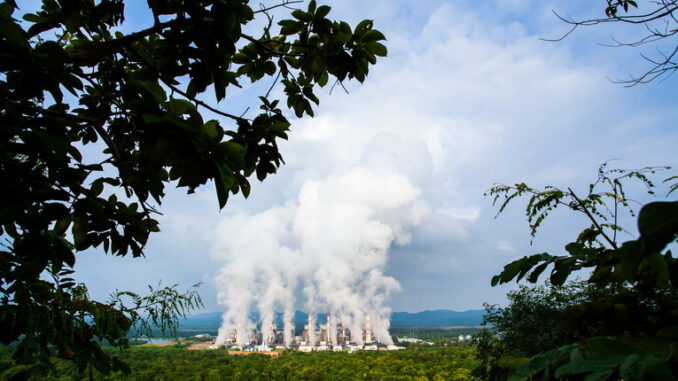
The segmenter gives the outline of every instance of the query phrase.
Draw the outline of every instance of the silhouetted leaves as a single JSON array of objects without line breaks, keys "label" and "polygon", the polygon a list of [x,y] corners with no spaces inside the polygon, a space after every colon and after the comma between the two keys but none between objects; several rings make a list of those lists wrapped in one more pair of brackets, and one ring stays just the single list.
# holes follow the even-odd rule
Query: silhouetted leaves
[{"label": "silhouetted leaves", "polygon": [[[546,187],[544,191],[539,191],[522,184],[511,187],[501,185],[493,187],[487,194],[494,196],[494,202],[504,199],[500,212],[515,198],[524,194],[532,195],[526,209],[533,235],[550,211],[560,206],[587,216],[592,224],[581,232],[575,241],[565,245],[566,255],[554,256],[547,253],[527,256],[506,265],[500,274],[492,278],[492,285],[521,280],[529,272],[528,281],[534,283],[547,266],[553,265],[549,281],[555,286],[562,285],[575,270],[592,269],[587,283],[609,293],[601,297],[577,302],[557,315],[557,325],[568,326],[572,333],[572,344],[538,354],[525,365],[516,370],[510,380],[526,380],[538,376],[546,379],[578,377],[588,380],[624,379],[629,380],[673,380],[677,371],[678,357],[673,349],[675,344],[675,318],[678,314],[678,262],[666,248],[678,239],[678,201],[651,202],[643,206],[637,216],[639,237],[620,244],[616,242],[616,232],[623,229],[616,224],[618,205],[629,209],[629,202],[622,186],[622,179],[639,179],[653,195],[654,184],[645,174],[653,174],[658,168],[645,168],[635,171],[608,169],[603,164],[600,169],[597,181],[589,186],[589,193],[580,198],[570,189],[562,191],[555,187]],[[609,192],[594,192],[598,184],[606,184],[611,188]],[[606,201],[614,204],[609,208]],[[670,331],[672,336],[665,336]]]},{"label": "silhouetted leaves", "polygon": [[[373,63],[387,51],[380,42],[385,39],[369,20],[361,22],[353,31],[347,23],[328,19],[330,7],[313,2],[274,25],[268,13],[275,8],[284,11],[287,1],[255,12],[246,0],[148,0],[148,19],[155,22],[145,29],[135,30],[124,22],[124,0],[45,0],[39,12],[21,15],[14,1],[0,3],[0,184],[0,233],[5,239],[0,250],[0,314],[3,344],[19,341],[17,358],[27,364],[38,362],[49,368],[49,355],[56,351],[83,368],[91,365],[102,371],[125,368],[99,349],[99,341],[122,346],[135,313],[118,303],[100,303],[89,299],[86,290],[61,273],[75,265],[78,251],[97,250],[119,256],[142,257],[150,234],[160,230],[154,215],[170,183],[191,192],[213,180],[220,209],[225,206],[230,196],[241,191],[246,198],[251,192],[251,176],[263,181],[284,162],[278,148],[278,139],[287,139],[290,121],[270,92],[252,99],[252,106],[260,105],[258,113],[229,114],[223,106],[232,90],[265,80],[267,89],[282,83],[288,109],[298,117],[314,114],[313,106],[320,103],[315,87],[352,79],[363,81]],[[172,318],[199,304],[194,300],[181,308],[182,298],[197,296],[159,289],[144,297],[126,294],[134,300],[154,299],[168,310],[149,315],[155,324],[171,324]],[[257,17],[270,22],[257,37],[247,35],[245,26]],[[205,110],[215,119],[203,120]],[[217,102],[206,102],[213,95]]]}]

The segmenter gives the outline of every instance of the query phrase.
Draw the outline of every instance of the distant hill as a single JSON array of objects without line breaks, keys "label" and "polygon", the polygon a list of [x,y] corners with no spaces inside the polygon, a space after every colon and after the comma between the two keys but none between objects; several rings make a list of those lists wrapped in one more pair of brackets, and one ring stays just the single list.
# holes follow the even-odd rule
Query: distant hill
[{"label": "distant hill", "polygon": [[484,310],[453,311],[451,310],[426,310],[418,313],[396,312],[392,313],[391,320],[391,326],[396,327],[438,327],[461,326],[478,326],[481,322]]},{"label": "distant hill", "polygon": [[[391,325],[394,327],[420,327],[425,328],[459,326],[478,326],[480,324],[484,310],[453,311],[451,310],[428,310],[416,313],[400,312],[393,312],[391,318]],[[191,331],[203,330],[208,331],[216,331],[221,323],[221,317],[222,313],[218,312],[193,315],[182,322],[180,330]],[[307,321],[307,314],[301,311],[295,311],[295,315],[293,321],[299,331]],[[317,315],[316,321],[321,324],[325,323],[326,315],[321,313]],[[282,314],[277,312],[275,321],[276,325],[282,326]],[[259,316],[256,312],[250,314],[250,320],[257,321]]]}]

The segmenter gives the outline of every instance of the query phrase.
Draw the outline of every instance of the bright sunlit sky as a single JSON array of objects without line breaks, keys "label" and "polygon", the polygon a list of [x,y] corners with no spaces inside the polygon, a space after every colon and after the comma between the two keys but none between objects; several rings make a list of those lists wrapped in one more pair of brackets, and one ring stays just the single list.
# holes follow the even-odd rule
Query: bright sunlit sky
[{"label": "bright sunlit sky", "polygon": [[[607,26],[579,30],[561,42],[546,42],[539,39],[561,37],[569,28],[553,15],[552,10],[578,17],[602,17],[605,1],[452,1],[344,0],[325,3],[334,7],[329,16],[355,24],[367,17],[386,35],[389,55],[372,68],[365,84],[347,83],[350,95],[336,88],[330,95],[328,86],[317,93],[322,100],[314,118],[295,119],[291,113],[291,138],[280,147],[287,164],[263,183],[254,180],[251,198],[233,197],[225,209],[220,212],[212,183],[187,197],[184,190],[170,189],[161,209],[161,233],[153,235],[143,259],[109,257],[95,252],[79,253],[77,267],[78,279],[87,283],[94,297],[103,298],[116,289],[143,291],[146,284],[179,284],[185,287],[200,281],[206,312],[223,310],[216,300],[215,277],[223,263],[217,243],[229,240],[229,232],[216,227],[237,216],[251,215],[296,201],[303,184],[310,180],[322,182],[358,168],[403,176],[420,191],[418,202],[428,211],[419,223],[406,226],[410,242],[392,243],[384,273],[398,280],[402,291],[393,294],[387,304],[395,311],[418,311],[426,309],[479,310],[483,302],[504,304],[506,292],[516,286],[490,287],[490,279],[508,262],[523,255],[546,251],[557,253],[586,225],[586,220],[563,211],[555,213],[532,243],[523,213],[525,202],[521,200],[495,220],[496,209],[482,194],[495,183],[571,186],[584,192],[601,162],[612,160],[611,166],[629,168],[651,165],[676,165],[675,143],[678,139],[676,97],[678,76],[656,83],[627,88],[606,79],[624,79],[647,68],[637,49],[604,47],[614,37],[631,41],[636,30]],[[235,92],[219,106],[235,114],[246,110],[269,85],[269,81],[253,91]],[[143,1],[127,1],[138,8],[127,9],[130,31],[149,22]],[[247,250],[229,256],[249,255]],[[643,51],[655,54],[654,46]]]}]

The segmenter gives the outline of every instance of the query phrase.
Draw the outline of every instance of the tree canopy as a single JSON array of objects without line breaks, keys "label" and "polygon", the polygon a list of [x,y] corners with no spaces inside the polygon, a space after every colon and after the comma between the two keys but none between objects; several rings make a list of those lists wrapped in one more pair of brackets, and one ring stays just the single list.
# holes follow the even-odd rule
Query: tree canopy
[{"label": "tree canopy", "polygon": [[[629,380],[674,380],[678,370],[678,357],[674,349],[678,338],[676,319],[678,315],[678,261],[671,252],[671,245],[678,241],[678,201],[654,201],[643,206],[637,214],[638,237],[619,244],[615,233],[624,230],[617,224],[620,208],[630,208],[630,200],[623,188],[624,181],[634,179],[645,185],[650,193],[654,193],[655,184],[650,177],[660,168],[645,168],[638,170],[608,169],[604,163],[599,169],[597,179],[589,185],[588,191],[576,193],[570,187],[565,190],[552,186],[539,190],[522,183],[513,186],[497,185],[488,191],[495,201],[503,200],[500,212],[518,196],[529,195],[526,213],[533,235],[547,216],[557,208],[565,208],[585,215],[591,224],[583,229],[576,239],[565,246],[563,255],[554,255],[545,252],[524,257],[506,265],[501,273],[492,279],[493,285],[524,279],[535,284],[546,269],[550,268],[550,282],[559,287],[577,270],[587,270],[591,273],[585,284],[601,292],[599,296],[582,299],[573,293],[573,304],[555,316],[559,326],[566,327],[570,335],[568,343],[557,343],[535,355],[528,363],[516,370],[511,380],[525,380],[540,375],[545,379],[586,377],[592,380],[622,379]],[[674,182],[667,196],[677,189]],[[664,180],[670,183],[676,176]]]},{"label": "tree canopy", "polygon": [[[383,36],[368,19],[354,26],[327,18],[331,7],[311,1],[302,9],[291,8],[299,2],[287,0],[253,9],[246,0],[148,0],[149,27],[136,30],[126,21],[124,0],[45,0],[37,13],[24,13],[14,0],[0,3],[0,173],[0,233],[3,239],[0,258],[0,343],[20,342],[15,357],[19,362],[48,364],[51,352],[75,361],[82,370],[90,364],[103,372],[123,366],[100,349],[100,341],[122,346],[138,308],[157,306],[157,319],[184,312],[201,302],[195,293],[181,295],[172,286],[149,300],[134,294],[117,294],[112,302],[90,300],[84,287],[70,278],[78,251],[95,250],[118,256],[142,256],[150,234],[160,229],[153,216],[170,184],[191,192],[212,180],[222,209],[233,194],[250,195],[252,175],[262,181],[284,162],[276,142],[287,138],[289,109],[297,117],[314,114],[313,104],[318,104],[317,88],[353,79],[363,82],[372,64],[387,53]],[[237,114],[224,111],[223,105],[233,88],[247,88],[262,80],[270,90],[251,100],[260,107],[258,112]],[[283,103],[271,96],[271,88],[279,83],[284,87]],[[245,26],[257,20],[263,26],[257,35],[246,34]],[[275,17],[282,12],[292,17],[275,22]],[[130,307],[121,303],[125,296],[132,298]]]},{"label": "tree canopy", "polygon": [[614,291],[604,288],[599,288],[585,282],[569,282],[561,286],[556,286],[547,282],[545,285],[532,286],[522,285],[517,289],[508,293],[509,304],[505,307],[485,304],[485,314],[482,324],[485,328],[473,339],[482,363],[474,372],[485,380],[505,380],[520,366],[528,362],[530,357],[552,348],[568,344],[577,339],[577,331],[572,329],[571,323],[566,317],[569,309],[593,301],[597,298],[606,298],[614,295]]}]

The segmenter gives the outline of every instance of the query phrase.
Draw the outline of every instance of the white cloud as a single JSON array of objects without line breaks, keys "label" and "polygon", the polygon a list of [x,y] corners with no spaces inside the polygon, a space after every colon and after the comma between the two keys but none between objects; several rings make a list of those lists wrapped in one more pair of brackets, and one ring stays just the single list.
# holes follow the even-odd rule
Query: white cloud
[{"label": "white cloud", "polygon": [[[482,195],[493,183],[525,181],[540,186],[548,184],[581,186],[587,184],[600,161],[621,157],[623,167],[663,164],[675,165],[676,112],[655,87],[629,90],[609,82],[604,77],[608,69],[620,70],[619,51],[608,57],[607,51],[580,46],[581,35],[557,44],[543,42],[537,38],[562,27],[549,14],[549,5],[534,7],[523,1],[489,3],[430,1],[413,6],[409,1],[350,1],[334,3],[336,17],[349,19],[370,18],[388,36],[389,57],[378,62],[363,86],[349,85],[350,94],[320,92],[321,102],[316,118],[294,121],[289,141],[280,145],[287,164],[278,174],[254,185],[249,201],[235,197],[219,215],[211,184],[187,205],[183,195],[164,205],[166,215],[176,210],[192,213],[187,222],[173,222],[154,240],[168,246],[185,230],[193,241],[196,231],[218,231],[214,245],[230,244],[254,248],[262,230],[273,229],[277,213],[286,213],[290,200],[296,202],[315,181],[329,198],[315,203],[320,210],[343,198],[388,202],[390,193],[403,190],[380,187],[354,188],[337,180],[353,169],[402,177],[420,191],[416,216],[421,225],[403,231],[407,246],[393,251],[386,272],[401,282],[403,291],[393,299],[399,309],[444,308],[478,308],[483,301],[500,302],[506,289],[489,288],[490,277],[517,253],[560,249],[582,223],[570,217],[552,221],[533,248],[520,206],[494,221],[496,211]],[[203,271],[214,271],[205,244],[197,245],[191,261],[204,261]],[[229,253],[228,261],[255,254],[238,249]],[[351,222],[337,213],[337,228],[350,229]],[[260,213],[273,221],[244,218]],[[326,231],[323,240],[337,239]],[[455,297],[455,291],[466,290],[463,296]]]}]

